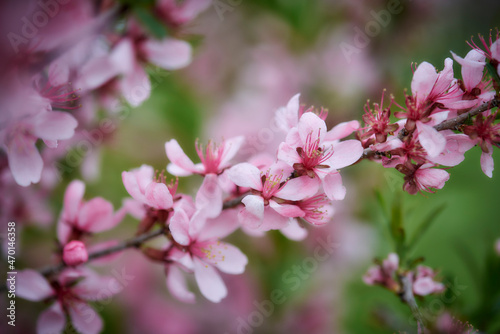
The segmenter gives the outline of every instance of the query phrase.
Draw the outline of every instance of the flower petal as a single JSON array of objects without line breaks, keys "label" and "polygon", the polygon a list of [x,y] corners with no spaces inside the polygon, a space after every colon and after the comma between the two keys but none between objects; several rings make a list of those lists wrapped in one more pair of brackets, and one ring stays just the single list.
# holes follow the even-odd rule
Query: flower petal
[{"label": "flower petal", "polygon": [[[50,296],[54,295],[54,291],[48,282],[41,274],[34,270],[30,269],[26,269],[18,272],[16,278],[16,294],[20,297],[32,301],[42,301]],[[9,280],[6,284],[9,285]]]},{"label": "flower petal", "polygon": [[296,219],[293,219],[287,226],[281,229],[280,228],[280,232],[288,238],[288,239],[296,241],[301,241],[305,239],[307,237],[308,233],[307,229],[306,229],[299,225],[299,224]]},{"label": "flower petal", "polygon": [[178,243],[185,246],[189,245],[190,241],[190,237],[188,232],[189,230],[189,218],[185,212],[181,209],[176,209],[170,221],[169,228],[173,238]]},{"label": "flower petal", "polygon": [[245,140],[245,136],[238,136],[229,139],[224,142],[224,146],[222,154],[221,153],[219,168],[222,169],[227,167],[229,163],[230,160],[234,158],[234,157],[238,152],[240,148],[243,144]]},{"label": "flower petal", "polygon": [[208,218],[213,218],[217,217],[221,213],[223,204],[223,195],[222,190],[218,183],[218,176],[214,174],[209,174],[205,176],[202,184],[199,189],[196,196],[196,206],[197,210],[202,210]]},{"label": "flower petal", "polygon": [[280,190],[275,193],[276,197],[288,200],[296,201],[301,200],[307,197],[310,197],[317,193],[319,186],[319,182],[320,182],[318,178],[311,178],[308,176],[300,176],[300,177],[289,180]]},{"label": "flower petal", "polygon": [[346,140],[333,145],[333,154],[330,158],[326,163],[332,168],[336,170],[343,168],[352,164],[359,160],[363,153],[363,148],[360,141],[356,140]]},{"label": "flower petal", "polygon": [[49,308],[40,314],[37,321],[37,334],[47,334],[62,333],[64,329],[66,322],[66,318],[59,303],[55,303]]},{"label": "flower petal", "polygon": [[100,197],[96,197],[83,204],[79,212],[77,226],[80,230],[88,232],[101,232],[110,229],[114,227],[116,223],[113,217],[113,207],[111,203],[104,199]]},{"label": "flower petal", "polygon": [[227,173],[232,182],[241,187],[245,187],[250,188],[257,190],[262,190],[261,172],[258,168],[251,164],[247,163],[240,163],[230,168]]},{"label": "flower petal", "polygon": [[187,66],[191,61],[192,55],[191,45],[185,41],[167,38],[160,41],[152,39],[148,39],[141,45],[141,49],[148,61],[166,70],[175,70]]},{"label": "flower petal", "polygon": [[83,334],[96,334],[100,333],[103,326],[102,318],[99,315],[91,306],[84,302],[74,301],[69,307],[69,313],[72,324],[77,331]]},{"label": "flower petal", "polygon": [[168,289],[173,296],[179,300],[186,303],[195,303],[195,296],[193,292],[189,291],[187,285],[185,277],[180,268],[174,265],[169,265],[166,271],[166,284]]},{"label": "flower petal", "polygon": [[323,141],[326,134],[326,125],[325,121],[320,118],[315,114],[311,112],[305,112],[301,117],[297,126],[302,143],[306,143],[307,138],[310,134],[314,140],[318,137],[320,145]]},{"label": "flower petal", "polygon": [[350,134],[358,129],[359,129],[360,125],[358,121],[356,120],[352,120],[354,121],[345,122],[337,124],[337,125],[330,130],[329,130],[325,136],[325,141],[332,141],[339,140],[350,135]]},{"label": "flower petal", "polygon": [[43,112],[39,113],[30,121],[33,126],[32,133],[35,136],[47,140],[61,140],[73,137],[74,131],[78,124],[77,120],[73,116],[68,113],[64,112],[50,111],[52,112]]},{"label": "flower petal", "polygon": [[[168,158],[172,163],[167,166],[167,171],[173,175],[180,176],[187,176],[192,174],[197,171],[194,164],[184,152],[176,140],[174,138],[168,142],[166,142],[165,146],[166,154]],[[172,168],[171,166],[175,166],[177,168]]]},{"label": "flower petal", "polygon": [[492,174],[494,167],[494,161],[492,155],[493,151],[491,147],[489,150],[491,152],[487,153],[482,152],[480,160],[481,166],[481,168],[485,175],[486,175],[490,178],[492,178]]},{"label": "flower petal", "polygon": [[421,122],[417,121],[416,123],[418,132],[418,138],[422,146],[427,152],[430,157],[435,157],[439,155],[444,150],[446,145],[446,141],[445,137],[432,127]]},{"label": "flower petal", "polygon": [[323,188],[325,193],[329,199],[334,200],[344,200],[346,193],[346,189],[343,185],[341,175],[337,172],[333,172],[335,173],[330,173],[324,177],[323,182]]},{"label": "flower petal", "polygon": [[148,205],[153,208],[165,210],[171,208],[173,204],[173,199],[171,194],[167,186],[163,183],[151,182],[146,188],[145,193],[145,197]]},{"label": "flower petal", "polygon": [[227,294],[227,289],[219,274],[217,272],[212,266],[208,264],[203,262],[197,258],[194,258],[194,271],[195,279],[199,287],[202,294],[209,300],[215,303],[220,302]]},{"label": "flower petal", "polygon": [[40,180],[43,167],[43,160],[35,145],[36,139],[32,137],[27,137],[22,134],[17,134],[15,139],[7,146],[8,161],[10,170],[17,184],[25,187],[30,185],[32,183],[38,183]]}]

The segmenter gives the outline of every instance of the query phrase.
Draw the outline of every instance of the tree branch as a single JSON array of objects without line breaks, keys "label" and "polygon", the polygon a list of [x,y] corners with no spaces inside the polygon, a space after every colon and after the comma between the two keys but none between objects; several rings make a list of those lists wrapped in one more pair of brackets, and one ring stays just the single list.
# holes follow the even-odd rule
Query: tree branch
[{"label": "tree branch", "polygon": [[400,297],[403,302],[408,305],[414,317],[417,322],[418,330],[418,334],[425,333],[426,328],[425,327],[424,321],[414,297],[412,286],[412,282],[409,276],[403,274],[399,274],[398,277],[401,284],[401,288]]}]

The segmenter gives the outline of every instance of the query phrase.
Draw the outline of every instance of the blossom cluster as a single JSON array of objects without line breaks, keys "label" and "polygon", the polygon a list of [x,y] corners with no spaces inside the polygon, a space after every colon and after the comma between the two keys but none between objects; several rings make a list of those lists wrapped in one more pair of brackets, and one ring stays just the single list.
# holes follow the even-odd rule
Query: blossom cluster
[{"label": "blossom cluster", "polygon": [[[4,71],[0,83],[2,114],[0,120],[0,148],[6,155],[11,176],[17,184],[25,187],[44,179],[46,184],[52,184],[67,168],[58,165],[58,160],[94,131],[100,131],[99,137],[104,137],[114,125],[108,124],[120,108],[122,98],[132,106],[138,106],[149,97],[152,86],[145,66],[152,66],[170,71],[186,67],[192,59],[192,49],[189,43],[173,36],[184,25],[209,6],[211,0],[191,0],[181,3],[171,0],[158,1],[153,9],[157,22],[169,28],[169,37],[156,38],[141,24],[135,12],[129,7],[109,2],[100,5],[91,1],[77,0],[63,4],[52,2],[38,6],[37,1],[27,1],[18,6],[7,3],[0,5],[2,22],[11,29],[7,41],[2,42],[2,54],[0,66]],[[111,114],[110,119],[102,125],[97,113],[101,107]],[[18,27],[16,17],[24,14],[24,26]],[[93,159],[87,147],[80,158]],[[88,174],[92,173],[92,166],[85,166]],[[125,26],[119,21],[127,18]],[[47,21],[40,21],[43,15]],[[99,151],[96,146],[92,152]]]},{"label": "blossom cluster", "polygon": [[[500,45],[498,30],[494,42],[491,35],[487,42],[481,35],[482,49],[472,42],[473,49],[463,58],[453,53],[453,57],[461,66],[462,79],[456,79],[453,70],[453,59],[446,58],[443,69],[439,73],[429,62],[423,62],[415,68],[411,85],[411,94],[405,94],[405,102],[404,106],[398,104],[392,95],[388,106],[384,106],[383,96],[380,104],[373,104],[373,111],[368,102],[363,117],[365,124],[357,133],[357,138],[362,141],[364,148],[369,148],[374,154],[369,158],[380,161],[385,168],[395,168],[404,175],[404,190],[412,194],[422,191],[432,192],[432,189],[441,189],[449,178],[449,174],[444,169],[460,164],[464,159],[464,153],[476,145],[482,149],[481,162],[482,171],[491,179],[494,166],[492,155],[494,147],[500,144],[500,125],[495,123],[498,112],[494,110],[498,104]],[[482,111],[467,124],[460,120],[460,116],[476,110]],[[394,105],[398,110],[393,114],[399,121],[392,123],[390,116]]]}]

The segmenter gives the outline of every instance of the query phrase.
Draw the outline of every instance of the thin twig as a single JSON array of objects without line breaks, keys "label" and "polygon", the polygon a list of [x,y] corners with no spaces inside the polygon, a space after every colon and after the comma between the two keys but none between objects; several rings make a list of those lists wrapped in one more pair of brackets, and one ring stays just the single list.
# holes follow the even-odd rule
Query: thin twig
[{"label": "thin twig", "polygon": [[412,281],[408,275],[400,274],[398,277],[401,284],[401,288],[400,297],[403,302],[408,305],[414,317],[417,322],[418,330],[418,334],[423,334],[426,330],[424,321],[421,313],[414,297],[412,286]]}]

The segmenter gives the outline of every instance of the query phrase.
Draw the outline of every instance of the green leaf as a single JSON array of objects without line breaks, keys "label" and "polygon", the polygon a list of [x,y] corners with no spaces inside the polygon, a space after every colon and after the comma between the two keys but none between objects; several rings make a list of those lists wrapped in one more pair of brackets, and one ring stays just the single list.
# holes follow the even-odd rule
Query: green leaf
[{"label": "green leaf", "polygon": [[166,27],[147,9],[144,7],[136,7],[132,10],[136,16],[146,29],[157,39],[161,39],[165,38],[168,34]]},{"label": "green leaf", "polygon": [[388,215],[386,203],[380,190],[376,189],[375,191],[374,189],[375,196],[379,205],[380,205],[384,218],[387,219],[389,218],[389,215]]},{"label": "green leaf", "polygon": [[408,245],[408,251],[409,251],[414,248],[420,239],[425,233],[440,213],[445,209],[446,205],[447,204],[442,204],[430,212],[419,225],[416,230],[411,240]]}]

